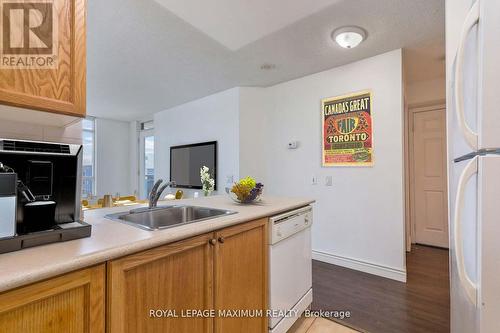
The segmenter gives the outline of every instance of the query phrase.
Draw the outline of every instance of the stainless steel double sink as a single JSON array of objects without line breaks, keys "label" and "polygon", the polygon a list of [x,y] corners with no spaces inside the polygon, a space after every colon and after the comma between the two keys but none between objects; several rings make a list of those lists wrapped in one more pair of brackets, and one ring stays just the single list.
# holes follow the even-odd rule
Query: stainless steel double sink
[{"label": "stainless steel double sink", "polygon": [[172,206],[161,206],[154,208],[141,208],[125,212],[106,215],[105,217],[112,220],[128,224],[146,230],[153,230],[170,228],[181,225],[189,224],[227,215],[238,213],[233,211],[194,206],[180,205],[174,205]]}]

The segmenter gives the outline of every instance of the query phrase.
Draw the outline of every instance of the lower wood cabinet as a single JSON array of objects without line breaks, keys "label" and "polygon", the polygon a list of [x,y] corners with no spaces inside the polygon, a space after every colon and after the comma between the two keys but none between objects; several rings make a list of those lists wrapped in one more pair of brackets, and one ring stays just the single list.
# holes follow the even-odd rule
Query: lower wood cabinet
[{"label": "lower wood cabinet", "polygon": [[0,332],[19,333],[28,333],[61,332],[70,333],[85,332],[96,333],[105,331],[105,265],[100,265],[94,267],[78,271],[6,292],[0,294]]},{"label": "lower wood cabinet", "polygon": [[120,333],[129,332],[184,332],[188,333],[205,332],[212,332],[213,318],[182,318],[182,311],[193,309],[210,309],[213,305],[213,246],[209,243],[213,238],[212,234],[208,234],[134,254],[108,263],[108,331]]},{"label": "lower wood cabinet", "polygon": [[[267,219],[261,219],[142,252],[108,262],[108,332],[159,332],[185,333],[209,332],[224,333],[247,332],[252,333],[267,332],[267,318],[258,314],[259,309],[265,314],[267,307]],[[201,310],[208,310],[204,313],[192,312]],[[226,314],[220,317],[220,313]]]},{"label": "lower wood cabinet", "polygon": [[[266,332],[268,328],[268,321],[265,315],[268,303],[267,299],[268,269],[267,219],[259,220],[230,227],[216,232],[217,244],[215,250],[215,307],[217,312],[224,311],[228,316],[218,316],[215,320],[215,333],[245,332]],[[261,310],[264,316],[260,315]],[[231,314],[236,314],[235,318]]]},{"label": "lower wood cabinet", "polygon": [[123,257],[101,265],[81,270],[0,294],[0,332],[19,333],[84,333],[128,333],[154,332],[163,333],[234,333],[239,332],[258,333],[267,331],[267,320],[265,313],[267,306],[268,270],[267,219],[260,219]]}]

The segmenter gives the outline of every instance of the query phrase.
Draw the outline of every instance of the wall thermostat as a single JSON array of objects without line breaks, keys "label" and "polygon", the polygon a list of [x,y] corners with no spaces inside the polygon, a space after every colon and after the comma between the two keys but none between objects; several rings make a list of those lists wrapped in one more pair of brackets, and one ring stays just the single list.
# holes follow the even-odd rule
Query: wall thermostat
[{"label": "wall thermostat", "polygon": [[288,149],[294,149],[298,148],[298,141],[292,141],[288,143]]}]

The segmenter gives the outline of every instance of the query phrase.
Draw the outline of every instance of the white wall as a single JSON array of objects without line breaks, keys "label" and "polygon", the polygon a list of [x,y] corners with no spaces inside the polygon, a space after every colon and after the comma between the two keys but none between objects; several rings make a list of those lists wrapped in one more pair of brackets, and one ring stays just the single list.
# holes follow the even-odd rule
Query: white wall
[{"label": "white wall", "polygon": [[[96,194],[100,196],[119,193],[123,195],[133,194],[137,187],[138,151],[136,122],[126,122],[96,118],[95,122],[96,130]],[[82,126],[79,118],[64,116],[43,112],[0,105],[0,138],[5,138],[81,144],[82,140]]]},{"label": "white wall", "polygon": [[[401,280],[405,280],[404,222],[403,211],[403,120],[401,51],[397,50],[343,66],[267,88],[272,100],[269,104],[272,109],[266,120],[268,131],[266,158],[267,177],[266,192],[279,195],[312,197],[316,199],[315,212],[315,223],[313,227],[313,247],[317,259],[358,269]],[[349,167],[321,168],[321,99],[367,89],[373,91],[374,151],[374,167]],[[299,140],[299,148],[291,151],[285,147],[290,140]],[[333,187],[325,186],[325,176],[333,176]],[[318,177],[318,185],[311,185],[312,176]]]},{"label": "white wall", "polygon": [[241,177],[251,176],[266,184],[270,166],[267,159],[266,151],[266,147],[269,143],[269,137],[271,133],[270,125],[268,119],[270,115],[272,99],[269,89],[265,88],[246,88],[240,88],[239,125],[240,151],[239,161]]},{"label": "white wall", "polygon": [[432,102],[444,101],[446,97],[446,82],[444,77],[436,79],[409,83],[406,86],[406,102],[408,105]]},{"label": "white wall", "polygon": [[108,194],[116,195],[115,194],[125,195],[132,194],[131,186],[130,182],[131,178],[130,174],[131,170],[130,164],[131,160],[129,149],[130,135],[130,126],[129,122],[120,121],[96,118],[95,123],[96,155],[96,195],[101,196]]},{"label": "white wall", "polygon": [[[233,88],[207,97],[184,104],[158,113],[154,114],[155,140],[155,179],[170,180],[170,146],[211,141],[218,141],[218,158],[217,187],[219,193],[223,193],[226,185],[227,176],[237,178],[239,174],[239,88]],[[194,191],[184,190],[186,196],[191,196]]]},{"label": "white wall", "polygon": [[[400,49],[381,55],[267,88],[236,88],[155,114],[156,158],[156,176],[168,179],[169,147],[173,145],[213,140],[219,140],[219,186],[224,185],[226,175],[254,176],[265,184],[265,193],[284,196],[306,196],[316,199],[313,232],[314,258],[403,281],[406,277],[404,235],[403,146],[402,55]],[[373,91],[374,145],[374,167],[321,167],[321,99],[368,89]],[[299,141],[299,149],[287,150],[287,143],[293,140]],[[325,176],[333,176],[333,187],[325,186]],[[310,183],[314,175],[320,180],[316,186]]]},{"label": "white wall", "polygon": [[81,122],[79,118],[72,117],[55,114],[0,105],[0,137],[14,139],[56,142],[74,144],[82,144],[82,133]]}]

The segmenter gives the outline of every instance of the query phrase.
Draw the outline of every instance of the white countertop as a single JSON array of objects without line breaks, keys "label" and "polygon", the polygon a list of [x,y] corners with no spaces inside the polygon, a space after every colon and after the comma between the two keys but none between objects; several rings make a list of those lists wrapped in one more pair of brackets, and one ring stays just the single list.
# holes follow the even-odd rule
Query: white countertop
[{"label": "white countertop", "polygon": [[84,221],[92,225],[92,232],[91,237],[59,243],[40,246],[0,255],[0,292],[82,268],[87,267],[120,257],[147,249],[223,228],[232,225],[274,215],[313,203],[314,200],[303,198],[264,197],[260,203],[248,205],[242,205],[232,202],[229,197],[223,195],[204,198],[190,199],[162,202],[158,205],[182,204],[238,211],[237,214],[223,216],[203,221],[162,230],[150,231],[143,230],[136,227],[104,218],[107,214],[130,210],[132,207],[121,207],[86,211]]}]

